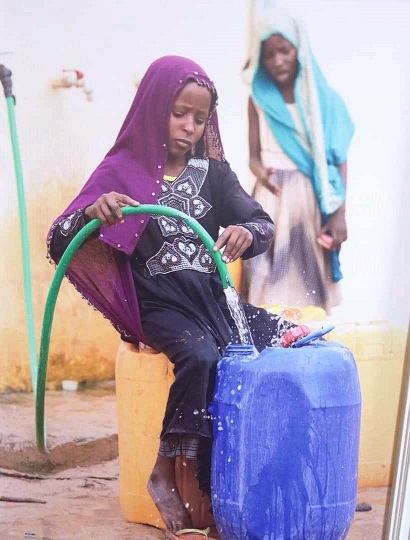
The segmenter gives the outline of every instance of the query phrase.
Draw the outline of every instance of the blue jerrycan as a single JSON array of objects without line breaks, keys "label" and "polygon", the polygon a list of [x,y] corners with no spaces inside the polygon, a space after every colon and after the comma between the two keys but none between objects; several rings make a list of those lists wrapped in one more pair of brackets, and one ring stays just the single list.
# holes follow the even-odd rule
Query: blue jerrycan
[{"label": "blue jerrycan", "polygon": [[212,460],[212,501],[215,520],[222,540],[338,540],[346,537],[354,516],[357,490],[361,395],[356,365],[351,352],[340,344],[320,340],[300,348],[268,348],[259,354],[248,345],[231,345],[218,366],[216,388],[211,410],[214,420],[214,442]]}]

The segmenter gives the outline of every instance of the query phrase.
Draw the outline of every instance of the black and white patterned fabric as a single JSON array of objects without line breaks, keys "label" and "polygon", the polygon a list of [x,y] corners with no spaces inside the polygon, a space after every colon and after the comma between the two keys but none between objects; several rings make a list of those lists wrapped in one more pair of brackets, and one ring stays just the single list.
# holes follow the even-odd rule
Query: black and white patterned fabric
[{"label": "black and white patterned fabric", "polygon": [[190,269],[202,272],[210,273],[215,271],[215,264],[209,252],[204,245],[200,245],[194,241],[181,236],[175,239],[172,244],[165,242],[158,253],[153,257],[147,261],[147,267],[151,275],[160,274],[165,274],[179,270]]},{"label": "black and white patterned fabric", "polygon": [[[211,273],[215,271],[215,264],[211,256],[196,234],[183,219],[161,216],[152,216],[158,223],[163,237],[177,236],[172,242],[164,242],[158,252],[147,261],[147,267],[151,275],[164,274],[186,269],[192,269],[200,272]],[[183,172],[175,181],[164,181],[161,188],[161,193],[158,200],[158,204],[176,209],[198,220],[204,217],[212,207],[199,193],[207,175],[210,161],[206,159],[191,159]]]},{"label": "black and white patterned fabric", "polygon": [[65,238],[71,235],[77,227],[78,223],[83,217],[84,211],[83,209],[79,209],[64,220],[58,224],[61,233]]},{"label": "black and white patterned fabric", "polygon": [[237,224],[247,228],[252,231],[253,230],[260,234],[262,236],[266,235],[265,234],[265,230],[262,225],[252,222],[248,222],[250,223],[239,224]]},{"label": "black and white patterned fabric", "polygon": [[158,455],[164,457],[170,458],[183,457],[193,459],[197,458],[199,442],[199,437],[194,435],[177,433],[168,435],[165,439],[161,440]]}]

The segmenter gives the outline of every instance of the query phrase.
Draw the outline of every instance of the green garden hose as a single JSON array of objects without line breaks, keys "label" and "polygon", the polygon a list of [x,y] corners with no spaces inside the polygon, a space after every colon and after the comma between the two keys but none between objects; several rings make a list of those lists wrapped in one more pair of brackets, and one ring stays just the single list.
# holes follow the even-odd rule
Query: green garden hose
[{"label": "green garden hose", "polygon": [[[49,291],[45,307],[40,348],[37,378],[36,405],[36,434],[37,446],[40,451],[46,451],[46,440],[44,414],[44,408],[48,358],[51,330],[57,297],[62,280],[75,253],[84,242],[101,224],[100,220],[94,219],[85,226],[74,238],[66,250],[59,263]],[[219,251],[213,251],[215,241],[203,227],[193,218],[176,209],[158,205],[141,205],[137,207],[126,207],[121,210],[124,216],[139,214],[155,214],[184,219],[191,228],[199,237],[210,252],[215,262],[222,281],[223,288],[234,287],[233,281]]]},{"label": "green garden hose", "polygon": [[22,252],[24,289],[27,327],[28,333],[29,356],[32,387],[35,393],[36,387],[37,366],[36,343],[33,303],[32,296],[29,237],[22,168],[17,132],[15,114],[14,115],[15,100],[12,90],[12,82],[11,78],[12,72],[3,65],[0,65],[0,81],[3,86],[7,104],[9,123],[16,178],[19,208]]}]

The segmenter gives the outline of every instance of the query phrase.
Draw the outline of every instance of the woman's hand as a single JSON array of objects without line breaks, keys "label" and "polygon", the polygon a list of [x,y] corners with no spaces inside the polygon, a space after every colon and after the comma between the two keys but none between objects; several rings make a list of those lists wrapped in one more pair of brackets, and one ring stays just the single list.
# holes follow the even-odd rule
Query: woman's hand
[{"label": "woman's hand", "polygon": [[264,187],[265,187],[275,195],[278,196],[281,194],[281,188],[272,182],[271,175],[275,173],[276,169],[269,167],[271,168],[262,168],[261,172],[257,177],[258,181],[261,182]]},{"label": "woman's hand", "polygon": [[85,216],[88,221],[96,218],[101,220],[102,225],[106,226],[116,224],[124,219],[121,208],[127,206],[139,206],[140,203],[126,195],[115,192],[110,192],[100,196],[95,203],[89,206],[85,210]]},{"label": "woman's hand", "polygon": [[253,234],[246,228],[239,225],[229,225],[219,237],[214,246],[214,251],[217,251],[225,247],[222,258],[225,263],[231,263],[239,258],[253,242]]},{"label": "woman's hand", "polygon": [[333,243],[331,249],[334,251],[338,250],[343,242],[347,240],[347,226],[345,216],[345,210],[344,205],[335,211],[331,216],[326,224],[321,230],[320,234],[325,233],[331,235],[333,239]]}]

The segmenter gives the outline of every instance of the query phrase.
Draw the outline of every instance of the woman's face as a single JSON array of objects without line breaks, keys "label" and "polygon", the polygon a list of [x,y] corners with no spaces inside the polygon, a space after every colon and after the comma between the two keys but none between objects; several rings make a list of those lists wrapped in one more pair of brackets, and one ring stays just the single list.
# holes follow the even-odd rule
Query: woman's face
[{"label": "woman's face", "polygon": [[211,93],[206,87],[200,86],[195,82],[188,82],[175,98],[171,112],[169,130],[169,139],[168,156],[175,159],[182,158],[189,152],[194,153],[195,146],[204,133],[206,122],[209,115],[211,104]]},{"label": "woman's face", "polygon": [[293,84],[296,78],[298,70],[298,51],[291,43],[282,36],[278,34],[274,34],[264,41],[262,43],[261,58],[262,64],[276,84],[281,88],[289,86]]}]

